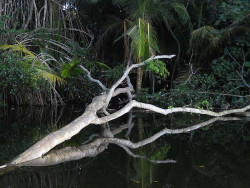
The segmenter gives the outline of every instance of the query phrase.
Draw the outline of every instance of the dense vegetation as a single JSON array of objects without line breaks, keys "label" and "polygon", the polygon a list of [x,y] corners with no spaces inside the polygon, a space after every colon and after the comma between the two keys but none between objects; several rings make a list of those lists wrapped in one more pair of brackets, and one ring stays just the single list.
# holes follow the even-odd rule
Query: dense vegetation
[{"label": "dense vegetation", "polygon": [[121,74],[127,63],[139,63],[153,55],[162,54],[176,54],[176,58],[171,62],[163,61],[151,62],[148,66],[133,73],[131,79],[137,90],[137,99],[165,107],[184,106],[194,106],[198,108],[213,109],[233,107],[240,107],[249,102],[250,82],[250,46],[249,15],[250,3],[246,0],[201,0],[107,0],[103,1],[99,0],[76,1],[72,0],[44,1],[22,0],[21,2],[13,0],[2,0],[0,6],[0,105],[4,106],[21,105],[59,105],[72,102],[87,102],[100,91],[96,85],[89,82],[86,76],[77,65],[82,65],[90,71],[94,77],[109,85]]}]

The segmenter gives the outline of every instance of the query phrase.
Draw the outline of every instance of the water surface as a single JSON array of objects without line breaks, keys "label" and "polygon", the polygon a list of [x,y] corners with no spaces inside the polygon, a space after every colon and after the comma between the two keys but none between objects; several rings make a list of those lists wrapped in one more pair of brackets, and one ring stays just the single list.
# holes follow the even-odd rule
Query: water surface
[{"label": "water surface", "polygon": [[[34,167],[24,167],[13,169],[9,169],[9,172],[0,172],[0,188],[80,188],[84,187],[95,188],[105,187],[109,188],[126,187],[165,187],[172,188],[176,187],[205,188],[223,188],[246,188],[250,186],[250,149],[249,142],[250,138],[249,121],[227,121],[225,122],[216,122],[211,125],[191,133],[176,135],[167,135],[163,136],[156,141],[146,146],[132,151],[136,154],[158,160],[173,159],[178,162],[174,164],[154,164],[147,160],[138,158],[134,158],[127,154],[123,149],[118,146],[110,144],[106,150],[95,157],[89,157],[52,166]],[[2,111],[0,117],[0,165],[4,164],[18,155],[48,133],[65,125],[81,114],[83,109],[72,106],[64,108],[53,109],[45,108],[21,108]],[[186,114],[179,114],[172,116],[164,117],[156,114],[134,113],[133,116],[134,125],[131,130],[125,129],[115,136],[119,138],[128,138],[134,142],[144,139],[153,135],[165,127],[174,128],[178,128],[195,124],[209,119],[209,117],[197,116]],[[98,134],[101,128],[93,125],[89,127],[76,136],[57,147],[57,149],[65,147],[76,147],[88,140],[93,133]],[[121,125],[127,122],[128,115],[110,123],[109,126],[113,131]],[[94,134],[93,141],[97,138]]]}]

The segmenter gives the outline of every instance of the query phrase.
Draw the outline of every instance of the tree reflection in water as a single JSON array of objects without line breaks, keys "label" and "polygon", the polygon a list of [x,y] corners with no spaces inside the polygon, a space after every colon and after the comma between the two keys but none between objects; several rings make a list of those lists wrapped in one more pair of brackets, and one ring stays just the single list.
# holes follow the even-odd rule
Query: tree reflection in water
[{"label": "tree reflection in water", "polygon": [[[134,123],[131,113],[127,123],[113,129],[107,125],[103,125],[100,133],[92,135],[78,147],[64,147],[50,151],[43,157],[21,164],[22,168],[11,166],[1,170],[2,177],[0,179],[1,185],[14,187],[82,187],[88,185],[92,187],[97,187],[101,185],[101,181],[106,181],[101,177],[114,176],[118,178],[112,178],[105,187],[112,187],[111,185],[122,187],[138,187],[140,183],[142,187],[147,187],[173,185],[177,187],[185,187],[192,185],[192,187],[200,187],[203,182],[208,182],[202,187],[236,187],[248,187],[247,173],[239,177],[239,171],[242,171],[244,165],[250,165],[249,160],[245,160],[244,156],[240,155],[236,157],[234,152],[230,156],[226,155],[232,151],[223,151],[218,145],[210,150],[207,149],[207,145],[197,145],[193,152],[188,149],[191,145],[180,140],[181,144],[179,148],[178,154],[171,154],[176,152],[178,147],[171,149],[170,155],[175,157],[174,160],[168,159],[169,155],[161,156],[156,154],[164,152],[157,150],[162,147],[154,142],[167,134],[176,134],[188,132],[199,129],[217,121],[238,121],[242,119],[234,117],[214,118],[187,128],[170,129],[165,128],[155,134],[137,142],[133,142],[128,139],[118,138],[119,133],[126,131],[124,136],[128,138]],[[115,146],[115,150],[119,150],[121,160],[113,159],[118,154],[114,154],[114,145],[108,150],[110,158],[105,158],[105,151],[111,144],[119,146],[128,154],[124,159],[124,153]],[[99,158],[104,158],[101,165],[99,160],[92,162],[93,158],[68,163],[64,163],[88,157],[94,157],[101,154]],[[118,186],[118,181],[122,176],[124,181]],[[174,163],[175,159],[178,162],[174,164],[153,164],[156,163]],[[41,166],[38,168],[25,167],[23,166]],[[86,173],[93,175],[86,179]],[[63,164],[52,167],[47,167],[61,163]],[[109,166],[109,171],[106,167],[102,169],[103,166]],[[121,167],[126,164],[125,170]],[[131,151],[136,148],[136,153]],[[93,165],[95,170],[90,170]],[[159,159],[154,159],[155,155]],[[200,132],[207,132],[203,130]]]}]

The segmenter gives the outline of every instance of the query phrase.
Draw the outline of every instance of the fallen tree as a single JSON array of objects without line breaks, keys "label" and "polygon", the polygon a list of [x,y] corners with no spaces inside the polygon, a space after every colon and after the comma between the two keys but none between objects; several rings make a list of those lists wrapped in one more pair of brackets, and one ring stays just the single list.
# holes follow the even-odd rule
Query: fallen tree
[{"label": "fallen tree", "polygon": [[[147,60],[141,63],[128,66],[121,78],[109,89],[102,84],[102,82],[91,77],[91,75],[89,71],[83,67],[81,67],[87,74],[88,78],[92,81],[98,84],[104,91],[101,95],[93,98],[92,103],[87,106],[84,113],[79,117],[66,126],[56,131],[51,133],[39,141],[21,154],[17,157],[5,165],[1,166],[0,168],[13,165],[19,165],[27,162],[41,157],[51,150],[53,148],[66,140],[79,133],[82,129],[91,124],[103,124],[115,119],[129,112],[133,108],[138,108],[150,110],[160,114],[167,115],[172,113],[181,112],[186,112],[211,116],[216,117],[220,117],[231,114],[240,113],[244,112],[250,109],[250,105],[247,106],[241,109],[236,109],[219,112],[214,112],[212,111],[193,108],[188,108],[182,107],[167,109],[163,109],[153,105],[139,102],[132,100],[132,92],[134,92],[133,86],[130,82],[129,75],[130,71],[135,68],[141,67],[152,61],[159,59],[170,59],[174,57],[174,55],[164,55],[160,56],[153,56]],[[111,99],[122,93],[126,93],[128,96],[129,102],[121,109],[111,114],[108,113],[107,108],[110,103]],[[117,88],[121,83],[125,81],[126,80],[128,87],[124,88]],[[123,141],[122,145],[128,147],[127,141]],[[132,144],[130,148],[137,148]],[[112,137],[108,140],[112,143]],[[188,131],[193,129],[190,127]],[[99,117],[101,113],[102,117]]]},{"label": "fallen tree", "polygon": [[[160,160],[153,160],[149,157],[135,154],[130,150],[140,148],[148,144],[152,143],[161,137],[165,135],[188,133],[206,126],[210,125],[215,122],[220,121],[239,121],[244,119],[237,117],[218,117],[212,118],[203,122],[185,128],[173,129],[165,128],[158,132],[148,138],[139,141],[135,143],[129,140],[125,139],[115,138],[115,136],[124,130],[128,130],[127,131],[125,136],[128,136],[130,128],[133,128],[132,113],[129,117],[127,123],[120,126],[116,128],[111,130],[109,126],[106,126],[106,124],[102,125],[102,131],[98,134],[92,134],[87,141],[76,147],[71,147],[67,146],[60,149],[54,149],[50,151],[43,156],[14,166],[9,166],[6,168],[0,169],[0,175],[8,172],[14,170],[18,167],[29,166],[50,166],[55,165],[66,162],[77,160],[88,157],[94,157],[98,155],[104,151],[110,144],[114,144],[120,147],[126,151],[128,155],[134,158],[141,158],[157,164],[162,163],[173,163],[178,162],[172,159]],[[98,137],[93,141],[93,137]]]}]

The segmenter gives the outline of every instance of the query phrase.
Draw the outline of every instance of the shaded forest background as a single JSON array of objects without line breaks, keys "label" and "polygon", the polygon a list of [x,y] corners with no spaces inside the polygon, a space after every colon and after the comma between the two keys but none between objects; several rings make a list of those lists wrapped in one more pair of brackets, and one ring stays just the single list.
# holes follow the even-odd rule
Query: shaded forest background
[{"label": "shaded forest background", "polygon": [[0,105],[7,107],[18,105],[61,105],[71,103],[85,104],[100,92],[99,88],[95,84],[88,81],[87,76],[78,68],[80,64],[90,71],[93,77],[99,79],[109,87],[122,74],[127,64],[139,63],[154,55],[163,54],[176,54],[175,58],[170,61],[160,61],[149,63],[149,65],[132,73],[131,80],[136,89],[137,100],[155,104],[162,107],[191,106],[198,108],[215,110],[241,107],[249,103],[250,81],[250,47],[249,15],[250,3],[246,0],[228,0],[224,1],[212,0],[115,0],[69,0],[65,1],[45,0],[1,0],[0,8]]}]

